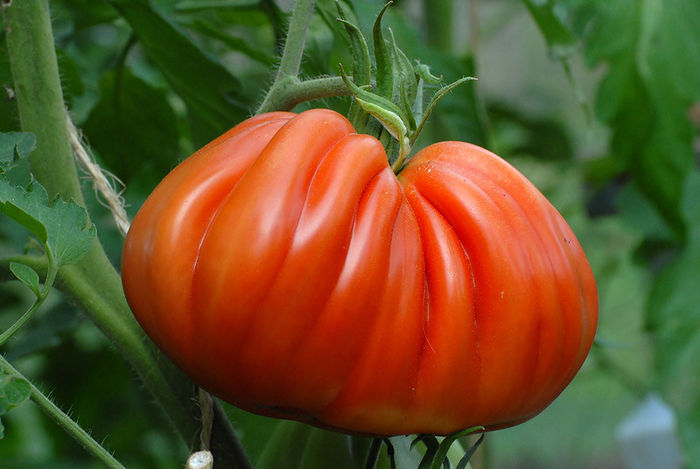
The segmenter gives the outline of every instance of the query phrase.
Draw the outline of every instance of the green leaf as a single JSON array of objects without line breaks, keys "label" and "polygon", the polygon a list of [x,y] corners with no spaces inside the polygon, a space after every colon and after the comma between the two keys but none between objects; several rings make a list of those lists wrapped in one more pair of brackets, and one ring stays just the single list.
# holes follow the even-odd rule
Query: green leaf
[{"label": "green leaf", "polygon": [[175,165],[180,155],[179,136],[177,119],[164,91],[152,86],[133,74],[127,69],[123,69],[121,73],[109,72],[100,80],[101,98],[90,114],[83,128],[91,145],[97,151],[108,167],[127,183],[135,176],[146,177],[150,176],[154,179],[161,179]]},{"label": "green leaf", "polygon": [[682,213],[689,226],[690,233],[687,246],[679,254],[676,259],[663,270],[654,283],[649,300],[647,314],[647,326],[655,335],[655,364],[659,387],[664,390],[665,397],[674,407],[680,419],[681,437],[693,468],[700,467],[700,435],[697,430],[700,426],[700,371],[698,359],[700,355],[700,289],[697,282],[700,277],[700,172],[696,170],[687,180],[683,198]]},{"label": "green leaf", "polygon": [[130,25],[149,57],[162,73],[173,89],[187,104],[196,147],[201,146],[227,130],[247,116],[247,106],[237,101],[234,97],[240,96],[241,85],[238,79],[232,74],[217,60],[207,54],[191,40],[187,35],[152,6],[145,0],[112,0],[112,4]]},{"label": "green leaf", "polygon": [[205,35],[222,42],[231,49],[242,53],[263,65],[269,67],[273,66],[275,58],[268,52],[253,45],[249,40],[233,35],[228,30],[223,30],[216,24],[200,19],[192,22],[190,27]]},{"label": "green leaf", "polygon": [[[25,380],[20,378],[3,375],[0,370],[0,416],[4,415],[12,409],[17,407],[26,401],[31,395],[31,385]],[[4,439],[4,426],[0,418],[0,439]]]},{"label": "green leaf", "polygon": [[684,223],[680,212],[681,194],[684,181],[694,166],[693,141],[695,132],[687,115],[691,103],[700,99],[700,19],[700,2],[693,0],[683,0],[632,2],[613,2],[598,0],[593,2],[582,2],[584,15],[587,8],[592,17],[587,33],[586,56],[592,64],[605,63],[608,71],[599,87],[596,106],[597,115],[610,126],[613,133],[611,147],[611,155],[623,164],[641,190],[653,203],[655,207],[679,238],[683,237]]},{"label": "green leaf", "polygon": [[10,262],[9,269],[15,276],[19,280],[33,291],[38,298],[40,296],[39,285],[39,277],[36,271],[32,268],[24,264],[15,262]]},{"label": "green leaf", "polygon": [[36,139],[34,134],[27,132],[8,132],[6,133],[0,132],[0,169],[5,169],[17,158],[23,158],[29,155],[36,147]]},{"label": "green leaf", "polygon": [[577,48],[577,40],[571,31],[554,12],[555,1],[549,0],[523,0],[532,17],[543,35],[548,47],[550,56],[554,60],[562,60],[573,54]]},{"label": "green leaf", "polygon": [[175,8],[180,11],[192,11],[208,9],[241,8],[249,8],[257,6],[260,2],[257,0],[181,0],[175,6]]},{"label": "green leaf", "polygon": [[33,183],[28,190],[12,185],[5,179],[0,179],[0,212],[11,218],[24,226],[40,240],[54,260],[56,267],[76,262],[87,252],[96,235],[96,229],[89,221],[87,213],[84,208],[73,202],[66,202],[61,199],[56,199],[53,204],[49,204],[48,197],[45,189],[39,183]]},{"label": "green leaf", "polygon": [[12,376],[4,376],[0,381],[0,416],[25,402],[31,395],[31,387],[30,383],[23,379]]}]

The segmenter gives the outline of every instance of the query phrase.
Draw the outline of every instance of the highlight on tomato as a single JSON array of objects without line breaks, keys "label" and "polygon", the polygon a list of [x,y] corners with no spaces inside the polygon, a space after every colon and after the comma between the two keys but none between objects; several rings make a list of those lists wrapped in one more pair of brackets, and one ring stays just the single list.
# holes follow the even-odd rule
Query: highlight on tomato
[{"label": "highlight on tomato", "polygon": [[[200,386],[234,405],[254,413],[302,421],[325,428],[371,435],[422,433],[445,434],[476,425],[492,429],[514,425],[534,417],[556,398],[579,370],[593,342],[598,314],[597,290],[589,264],[576,237],[559,213],[525,177],[500,157],[480,147],[462,142],[441,142],[429,146],[392,169],[385,148],[376,137],[358,132],[344,116],[324,108],[299,113],[269,112],[244,121],[185,160],[160,183],[137,214],[126,239],[122,260],[123,282],[129,304],[141,325],[158,346]],[[383,122],[394,134],[397,126]]]}]

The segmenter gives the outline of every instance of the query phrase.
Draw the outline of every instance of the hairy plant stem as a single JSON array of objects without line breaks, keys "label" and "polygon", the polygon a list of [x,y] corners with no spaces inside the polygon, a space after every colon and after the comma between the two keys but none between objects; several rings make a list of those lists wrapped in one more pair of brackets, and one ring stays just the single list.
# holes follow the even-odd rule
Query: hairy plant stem
[{"label": "hairy plant stem", "polygon": [[293,10],[279,67],[274,81],[267,93],[262,103],[257,110],[256,114],[277,110],[290,110],[299,103],[319,98],[349,95],[350,91],[340,77],[324,77],[301,81],[298,76],[304,51],[306,36],[314,9],[315,0],[298,0]]},{"label": "hairy plant stem", "polygon": [[275,110],[291,110],[298,104],[315,99],[339,96],[346,96],[351,94],[350,89],[346,86],[341,77],[324,77],[300,81],[296,76],[288,76],[286,79],[278,81],[271,88],[263,103],[256,112],[259,114]]},{"label": "hairy plant stem", "polygon": [[74,421],[7,361],[4,357],[0,355],[0,368],[7,374],[11,376],[15,376],[29,383],[31,391],[30,399],[34,402],[52,419],[63,428],[83,447],[96,458],[100,460],[107,468],[114,469],[125,469],[125,467],[120,463],[106,450],[96,441],[78,424]]},{"label": "hairy plant stem", "polygon": [[[34,133],[37,139],[37,149],[30,155],[30,164],[35,177],[47,190],[51,198],[57,195],[84,204],[66,125],[66,115],[57,65],[47,0],[22,0],[3,7],[7,45],[22,130]],[[196,402],[196,388],[172,363],[165,359],[145,335],[133,317],[124,296],[120,276],[108,259],[100,243],[96,240],[84,258],[76,264],[62,267],[58,274],[58,285],[65,294],[83,308],[87,315],[107,336],[136,371],[187,444],[191,443],[197,435],[199,424],[192,416],[197,415]],[[219,468],[249,468],[250,464],[227,419],[215,419],[212,448]]]}]

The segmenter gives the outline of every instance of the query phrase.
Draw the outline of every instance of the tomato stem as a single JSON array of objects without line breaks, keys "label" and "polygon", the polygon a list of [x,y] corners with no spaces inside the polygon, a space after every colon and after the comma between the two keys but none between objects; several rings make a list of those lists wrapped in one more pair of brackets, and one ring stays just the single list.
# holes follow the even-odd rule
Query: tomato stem
[{"label": "tomato stem", "polygon": [[305,80],[300,80],[296,77],[288,76],[286,79],[277,81],[270,89],[263,102],[255,113],[258,114],[278,110],[291,110],[297,105],[301,103],[317,99],[339,96],[348,96],[350,92],[341,77],[323,77]]},{"label": "tomato stem", "polygon": [[257,110],[256,114],[277,110],[290,110],[299,103],[320,98],[348,95],[350,92],[339,77],[323,77],[303,81],[299,79],[299,71],[304,51],[306,36],[314,9],[315,0],[298,0],[295,5],[291,17],[283,51],[275,78],[263,101]]},{"label": "tomato stem", "polygon": [[314,10],[315,0],[297,0],[292,13],[278,72],[278,77],[294,76],[298,75],[303,55],[307,31],[309,27],[312,15]]}]

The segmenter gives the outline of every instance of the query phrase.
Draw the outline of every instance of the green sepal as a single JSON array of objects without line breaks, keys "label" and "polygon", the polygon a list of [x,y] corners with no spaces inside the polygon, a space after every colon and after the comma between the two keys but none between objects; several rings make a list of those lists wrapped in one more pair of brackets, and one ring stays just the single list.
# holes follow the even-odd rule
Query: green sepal
[{"label": "green sepal", "polygon": [[418,61],[416,61],[416,65],[414,67],[415,73],[425,82],[432,85],[437,85],[442,82],[443,76],[436,76],[431,73],[429,66]]},{"label": "green sepal", "polygon": [[[345,83],[351,90],[354,97],[361,100],[375,110],[385,110],[387,114],[387,119],[393,121],[394,115],[403,121],[401,125],[393,126],[391,128],[403,128],[407,130],[404,133],[408,130],[406,126],[403,122],[408,122],[408,118],[405,114],[404,111],[391,101],[385,98],[360,87],[355,84],[345,73],[341,63],[339,65],[341,76]],[[377,119],[383,121],[384,114],[382,112]]]},{"label": "green sepal", "polygon": [[[480,426],[476,426],[470,428],[455,432],[448,435],[441,441],[437,451],[430,467],[430,469],[440,469],[446,457],[451,446],[457,439],[470,434],[484,430],[484,427]],[[471,450],[464,456],[467,457],[467,463],[473,452]],[[480,440],[475,446],[479,446]]]},{"label": "green sepal", "polygon": [[338,9],[340,16],[337,20],[344,25],[350,39],[351,47],[350,47],[353,58],[353,80],[360,86],[370,85],[371,69],[371,60],[368,46],[360,29],[351,22],[346,19],[339,4]]},{"label": "green sepal", "polygon": [[406,134],[408,130],[404,122],[399,114],[391,111],[377,104],[359,97],[355,96],[355,99],[364,110],[379,120],[387,131],[402,145],[402,140],[407,138]]},{"label": "green sepal", "polygon": [[[341,3],[337,2],[336,4],[339,17],[336,19],[343,24],[350,44],[350,48],[353,59],[353,79],[361,86],[369,86],[371,82],[371,59],[368,46],[363,34],[356,25],[347,20],[347,15]],[[361,111],[356,102],[351,102],[348,112],[348,118],[356,128],[361,128],[365,127],[369,116]]]},{"label": "green sepal", "polygon": [[416,130],[416,123],[412,111],[412,104],[416,98],[418,84],[418,80],[414,69],[406,55],[399,49],[396,43],[393,31],[389,27],[389,46],[392,68],[395,71],[393,80],[392,101],[399,106],[409,118],[407,124],[411,132]]},{"label": "green sepal", "polygon": [[418,435],[411,443],[411,450],[417,443],[422,442],[426,447],[426,451],[417,469],[429,469],[433,460],[434,460],[440,445],[435,435],[424,434],[422,435]]},{"label": "green sepal", "polygon": [[419,125],[416,130],[412,135],[410,143],[412,146],[433,110],[438,101],[455,88],[460,85],[468,81],[477,80],[477,77],[462,77],[454,82],[439,89],[433,96],[429,104],[428,105]]},{"label": "green sepal", "polygon": [[471,458],[476,451],[483,442],[484,440],[485,434],[482,434],[479,438],[465,454],[460,460],[455,469],[466,469],[469,462]]},{"label": "green sepal", "polygon": [[373,30],[373,39],[376,68],[376,78],[377,94],[383,96],[392,96],[394,80],[393,66],[389,51],[386,44],[383,34],[381,23],[384,14],[393,1],[389,1],[383,7],[374,23]]}]

